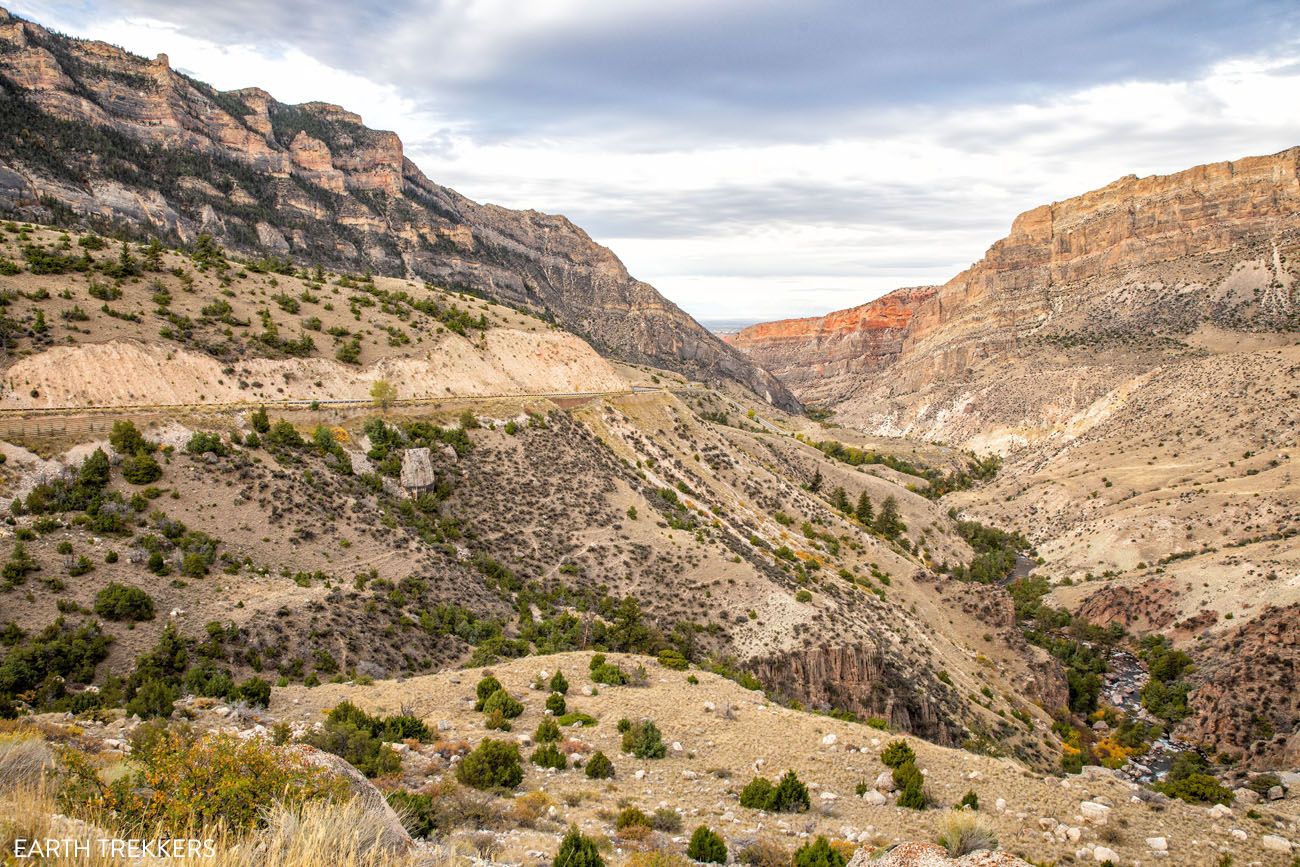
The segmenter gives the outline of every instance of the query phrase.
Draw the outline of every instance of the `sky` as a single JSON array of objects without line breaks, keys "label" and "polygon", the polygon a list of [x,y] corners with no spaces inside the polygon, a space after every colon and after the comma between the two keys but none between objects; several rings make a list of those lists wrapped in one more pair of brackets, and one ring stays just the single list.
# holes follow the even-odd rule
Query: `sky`
[{"label": "sky", "polygon": [[894,288],[943,282],[982,256],[1023,210],[1085,192],[1129,174],[1148,175],[1300,145],[1300,9],[1295,0],[707,0],[314,0],[9,0],[11,11],[72,35],[102,39],[147,56],[166,52],[174,66],[223,90],[258,85],[284,102],[329,101],[357,111],[371,127],[396,130],[424,174],[479,201],[564,214],[617,254],[632,272],[700,319],[756,320],[814,315],[867,302]]}]

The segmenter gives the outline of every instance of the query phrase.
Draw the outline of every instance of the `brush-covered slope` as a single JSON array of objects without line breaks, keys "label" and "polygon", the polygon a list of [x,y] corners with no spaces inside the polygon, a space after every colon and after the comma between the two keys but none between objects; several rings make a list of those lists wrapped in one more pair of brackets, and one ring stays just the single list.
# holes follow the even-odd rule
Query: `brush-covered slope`
[{"label": "brush-covered slope", "polygon": [[[756,674],[776,696],[871,717],[946,744],[977,743],[1048,765],[1057,749],[1045,723],[1067,700],[1059,666],[1020,636],[1006,592],[936,579],[932,565],[966,563],[975,555],[917,473],[850,467],[787,435],[790,421],[663,372],[612,366],[580,339],[546,322],[488,302],[408,281],[286,268],[273,261],[242,261],[209,244],[191,253],[27,225],[0,224],[0,284],[6,352],[0,368],[3,499],[11,504],[11,578],[0,592],[0,623],[21,620],[20,653],[61,615],[66,629],[105,619],[98,596],[114,582],[149,594],[155,616],[134,626],[109,619],[106,671],[127,671],[166,621],[198,640],[209,622],[227,624],[231,670],[325,679],[334,667],[372,674],[427,672],[466,659],[595,646],[647,652],[674,646],[689,657]],[[850,503],[897,504],[900,526],[886,532],[835,507],[837,493]],[[935,447],[921,456],[904,444],[898,453],[917,465],[963,466],[968,456]],[[400,414],[387,418],[367,400],[376,382],[392,386]],[[110,459],[92,484],[79,482],[82,462],[101,445]],[[107,436],[114,423],[130,420],[145,432],[147,444]],[[262,402],[286,422],[272,427],[251,412]]]},{"label": "brush-covered slope", "polygon": [[242,251],[265,251],[312,263],[430,280],[543,314],[583,337],[604,354],[627,362],[648,363],[712,382],[732,380],[785,409],[799,406],[785,387],[743,355],[727,347],[649,285],[631,277],[616,256],[563,217],[481,205],[429,180],[405,155],[396,134],[368,129],[357,114],[324,102],[290,106],[257,89],[222,93],[171,69],[165,55],[149,61],[106,44],[67,38],[0,11],[0,205],[12,214],[45,220],[118,226],[187,243],[205,232]]}]

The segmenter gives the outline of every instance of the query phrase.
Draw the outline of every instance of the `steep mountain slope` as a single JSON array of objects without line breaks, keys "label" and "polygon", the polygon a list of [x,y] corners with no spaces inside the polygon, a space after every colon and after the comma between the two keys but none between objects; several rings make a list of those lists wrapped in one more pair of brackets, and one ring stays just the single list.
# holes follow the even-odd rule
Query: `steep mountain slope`
[{"label": "steep mountain slope", "polygon": [[[1003,469],[988,487],[951,495],[954,506],[991,524],[1023,530],[1045,561],[1037,573],[1058,582],[1051,596],[1093,622],[1164,634],[1191,650],[1200,667],[1183,737],[1210,750],[1244,754],[1259,762],[1295,761],[1295,746],[1286,743],[1300,718],[1279,690],[1293,677],[1293,655],[1262,650],[1269,644],[1288,647],[1296,625],[1269,609],[1300,603],[1300,489],[1294,471],[1300,418],[1300,148],[1273,155],[1204,166],[1165,177],[1125,178],[1097,191],[1025,213],[979,263],[935,290],[902,290],[859,308],[818,319],[760,325],[739,334],[733,343],[782,375],[803,399],[834,409],[836,420],[870,432],[949,442],[1004,454]],[[1240,694],[1272,696],[1244,714]]]},{"label": "steep mountain slope", "polygon": [[[669,648],[728,672],[756,674],[775,698],[870,717],[945,744],[975,743],[1048,767],[1059,749],[1047,721],[1068,700],[1060,666],[1016,630],[1006,592],[936,579],[931,563],[965,563],[974,555],[941,505],[910,488],[926,484],[914,473],[850,468],[786,434],[792,420],[659,370],[613,366],[572,333],[500,305],[407,281],[285,268],[282,263],[239,260],[212,245],[184,253],[28,225],[0,224],[0,384],[0,487],[14,523],[0,526],[0,543],[12,562],[0,584],[0,621],[23,624],[3,634],[20,655],[42,628],[87,628],[102,617],[100,595],[116,583],[149,594],[155,617],[95,626],[113,639],[99,673],[126,672],[168,623],[200,642],[209,623],[225,624],[223,663],[239,676],[272,671],[289,680],[326,679],[343,670],[371,676],[428,672],[466,661],[593,646],[648,652]],[[835,507],[835,490],[852,501],[896,502],[903,528],[886,534]],[[62,685],[29,683],[10,696],[0,675],[0,702],[20,696],[39,707],[67,699]],[[964,454],[902,445],[900,459],[961,467]],[[126,419],[144,429],[152,459],[107,433]],[[94,484],[79,482],[79,466],[100,445],[110,457]],[[372,383],[393,385],[398,405],[386,414],[368,401]],[[272,414],[260,427],[251,412],[263,402]]]},{"label": "steep mountain slope", "polygon": [[731,379],[776,405],[793,410],[799,405],[780,382],[710,334],[650,286],[631,277],[619,260],[563,217],[478,204],[431,181],[406,157],[396,134],[367,129],[357,115],[330,104],[284,105],[257,88],[224,94],[171,69],[165,55],[150,61],[105,44],[66,38],[0,11],[0,207],[15,215],[48,221],[116,226],[187,243],[208,232],[235,249],[288,255],[300,261],[421,278],[547,315],[613,358],[671,369],[710,383]]},{"label": "steep mountain slope", "polygon": [[[1168,176],[1123,179],[1089,194],[1023,213],[983,259],[942,286],[925,290],[900,290],[862,307],[815,319],[763,324],[740,332],[732,342],[771,369],[777,369],[805,395],[836,408],[842,418],[870,431],[898,433],[970,444],[1012,446],[1056,433],[1103,396],[1138,374],[1201,350],[1181,345],[1182,339],[1207,323],[1240,332],[1294,332],[1300,323],[1293,271],[1300,246],[1300,147],[1277,154],[1199,167]],[[1014,399],[1003,399],[1005,383],[1015,389]]]}]

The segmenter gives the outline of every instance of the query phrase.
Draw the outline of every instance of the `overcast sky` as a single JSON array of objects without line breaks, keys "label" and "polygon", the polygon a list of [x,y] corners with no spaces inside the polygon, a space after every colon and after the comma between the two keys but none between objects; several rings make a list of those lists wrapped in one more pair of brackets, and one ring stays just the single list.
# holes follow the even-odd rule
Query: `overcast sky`
[{"label": "overcast sky", "polygon": [[1292,0],[846,0],[393,0],[374,4],[351,0],[9,0],[12,11],[73,35],[97,37],[149,56],[166,51],[174,66],[225,90],[257,84],[287,103],[322,99],[356,110],[370,126],[396,130],[425,174],[478,200],[565,214],[618,254],[630,269],[697,317],[758,319],[814,314],[859,304],[899,286],[941,282],[980,257],[1020,211],[1095,188],[1126,174],[1163,173],[1206,162],[1277,151],[1300,143],[1300,4]]}]

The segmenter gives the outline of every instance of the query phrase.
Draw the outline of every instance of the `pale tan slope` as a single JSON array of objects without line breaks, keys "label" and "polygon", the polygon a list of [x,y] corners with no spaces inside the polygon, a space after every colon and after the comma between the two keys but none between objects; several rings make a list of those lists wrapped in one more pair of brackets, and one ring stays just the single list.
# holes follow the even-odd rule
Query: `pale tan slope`
[{"label": "pale tan slope", "polygon": [[1083,580],[1090,574],[1124,586],[1137,586],[1157,578],[1171,590],[1161,612],[1117,608],[1112,616],[1131,617],[1134,626],[1169,628],[1209,610],[1216,616],[1180,638],[1233,625],[1223,618],[1250,618],[1266,605],[1300,601],[1300,536],[1285,537],[1300,530],[1300,474],[1295,467],[1300,429],[1300,345],[1258,349],[1248,344],[1243,352],[1225,352],[1182,361],[1151,373],[1081,430],[1013,455],[991,486],[953,496],[954,503],[994,523],[1020,528],[1035,542],[1046,563],[1043,574],[1081,583],[1057,591],[1058,599],[1075,607],[1103,585]]},{"label": "pale tan slope", "polygon": [[[596,727],[567,729],[568,748],[584,756],[599,748],[614,760],[614,780],[591,782],[576,768],[552,774],[529,766],[521,790],[545,792],[555,803],[557,829],[572,822],[588,833],[613,836],[613,804],[634,804],[649,813],[661,806],[679,810],[685,818],[679,848],[695,825],[708,823],[732,844],[766,835],[793,849],[817,833],[843,839],[847,834],[873,845],[932,839],[943,810],[919,812],[888,805],[874,807],[854,795],[858,782],[873,782],[884,769],[878,754],[894,735],[864,726],[771,705],[761,694],[705,672],[693,672],[700,684],[688,684],[689,673],[666,670],[647,658],[615,654],[609,658],[629,670],[645,664],[649,683],[645,688],[593,686],[596,695],[586,696],[590,653],[572,653],[513,660],[489,669],[526,707],[508,735],[483,729],[483,715],[473,711],[475,685],[484,672],[476,669],[360,686],[335,684],[274,690],[271,715],[310,725],[345,698],[372,712],[395,713],[405,707],[438,728],[444,741],[474,746],[486,738],[517,739],[531,734],[542,717],[545,693],[528,688],[539,672],[563,671],[570,683],[569,707],[598,717]],[[1262,824],[1247,819],[1239,809],[1225,819],[1210,819],[1205,809],[1176,801],[1160,807],[1134,801],[1135,788],[1100,769],[1079,778],[1042,777],[1011,760],[988,758],[907,737],[926,776],[928,791],[940,807],[955,803],[968,791],[975,791],[1004,848],[1046,862],[1068,863],[1079,851],[1105,845],[1119,854],[1118,864],[1206,865],[1228,852],[1243,863],[1289,865],[1289,858],[1261,849]],[[776,779],[790,768],[809,784],[814,809],[807,814],[773,815],[739,807],[737,793],[757,773]],[[665,760],[639,760],[622,753],[616,723],[621,718],[655,720],[669,749]],[[550,831],[511,835],[511,853],[554,850],[557,838]],[[1100,798],[1112,805],[1112,815],[1104,826],[1082,821],[1079,803]],[[1169,856],[1156,862],[1146,838],[1166,837]],[[1285,822],[1295,823],[1296,800],[1270,807]],[[1043,825],[1078,829],[1078,841],[1044,832]],[[1232,828],[1246,829],[1245,841],[1230,836]],[[447,765],[435,763],[427,773],[439,776]],[[1007,801],[1004,812],[995,808],[999,797]]]},{"label": "pale tan slope", "polygon": [[579,338],[563,332],[493,328],[476,341],[448,332],[436,336],[423,354],[385,358],[361,369],[329,359],[246,359],[229,368],[212,356],[162,345],[123,341],[52,348],[14,363],[2,374],[0,407],[16,409],[63,407],[225,403],[264,400],[368,400],[373,382],[382,379],[392,384],[402,399],[581,392],[619,391],[630,388],[626,380]]},{"label": "pale tan slope", "polygon": [[[221,403],[289,399],[368,399],[370,386],[377,379],[389,380],[404,398],[628,390],[629,379],[580,338],[507,307],[412,280],[375,278],[373,292],[359,280],[329,273],[322,284],[294,275],[259,273],[236,261],[224,276],[215,269],[202,270],[186,255],[171,250],[162,255],[162,270],[115,282],[98,273],[0,275],[0,288],[9,300],[5,315],[17,325],[0,357],[0,408]],[[47,227],[27,226],[26,239],[9,224],[0,233],[0,256],[21,263],[26,244],[40,244],[60,254],[81,255],[77,238]],[[490,327],[459,334],[431,315],[387,299],[397,297],[457,309],[476,321],[481,316]],[[284,341],[310,336],[316,347],[304,357],[293,357],[265,344],[266,319]],[[355,339],[358,352],[355,365],[336,361],[337,352]],[[93,254],[98,261],[115,261],[121,249],[111,244]],[[159,335],[179,333],[182,322],[190,335],[183,340]],[[44,316],[45,334],[36,333],[36,314]]]}]

